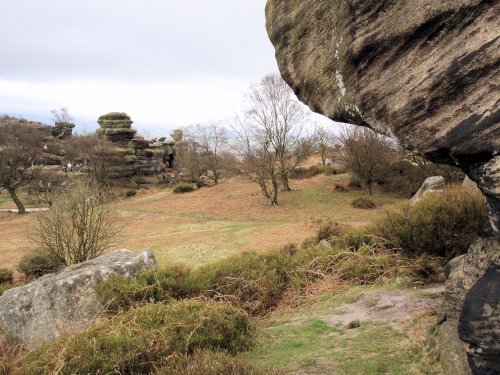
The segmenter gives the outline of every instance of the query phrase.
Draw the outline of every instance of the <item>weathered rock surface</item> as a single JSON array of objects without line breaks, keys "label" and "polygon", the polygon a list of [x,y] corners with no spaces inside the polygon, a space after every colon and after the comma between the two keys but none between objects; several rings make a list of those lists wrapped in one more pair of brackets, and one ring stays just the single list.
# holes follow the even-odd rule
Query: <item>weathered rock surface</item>
[{"label": "weathered rock surface", "polygon": [[500,56],[499,14],[500,4],[499,0],[459,0],[442,2],[429,0],[374,1],[370,0],[268,0],[266,11],[268,33],[275,47],[278,64],[283,77],[293,88],[299,98],[312,109],[334,120],[367,126],[398,140],[405,148],[417,152],[432,161],[458,165],[476,182],[489,200],[492,225],[498,233],[500,205],[500,113],[498,95]]},{"label": "weathered rock surface", "polygon": [[[447,277],[443,312],[446,320],[440,333],[445,336],[440,339],[442,343],[439,347],[440,354],[443,362],[452,357],[456,357],[458,366],[465,360],[465,351],[474,374],[493,374],[499,372],[488,372],[490,368],[500,369],[500,305],[500,240],[493,238],[479,240],[471,246],[468,253],[454,259],[448,264],[446,269]],[[463,345],[464,351],[460,353],[461,345],[458,341],[458,337],[469,345]],[[459,326],[459,332],[449,332],[450,329],[456,330]],[[462,375],[468,372],[455,372]]]},{"label": "weathered rock surface", "polygon": [[467,254],[458,257],[449,262],[445,270],[447,275],[445,295],[444,315],[449,319],[458,319],[462,310],[466,295],[468,292],[484,274],[491,264],[500,264],[500,239],[489,238],[487,239],[481,239],[475,242],[470,248]]},{"label": "weathered rock surface", "polygon": [[472,374],[468,362],[466,353],[467,345],[459,339],[458,332],[458,320],[447,320],[440,325],[438,335],[436,339],[436,347],[440,357],[440,361],[442,365],[446,375],[468,375]]},{"label": "weathered rock surface", "polygon": [[500,262],[500,257],[496,257],[496,261],[492,260],[487,270],[484,274],[467,293],[460,317],[458,330],[460,339],[468,344],[467,354],[470,366],[474,374],[478,374],[491,375],[500,373]]},{"label": "weathered rock surface", "polygon": [[62,334],[79,331],[88,325],[100,312],[101,307],[95,297],[95,287],[97,283],[106,279],[112,275],[118,274],[133,277],[149,269],[156,267],[156,262],[152,253],[146,251],[139,255],[127,250],[117,250],[83,263],[71,266],[58,273],[44,276],[27,285],[7,290],[0,298],[0,333],[4,335],[9,342],[14,343],[23,342],[30,346],[35,346],[39,343],[56,338]]},{"label": "weathered rock surface", "polygon": [[445,187],[445,179],[441,176],[434,176],[426,179],[420,188],[410,201],[413,203],[415,203],[419,201],[426,195],[430,193],[438,193],[443,191]]}]

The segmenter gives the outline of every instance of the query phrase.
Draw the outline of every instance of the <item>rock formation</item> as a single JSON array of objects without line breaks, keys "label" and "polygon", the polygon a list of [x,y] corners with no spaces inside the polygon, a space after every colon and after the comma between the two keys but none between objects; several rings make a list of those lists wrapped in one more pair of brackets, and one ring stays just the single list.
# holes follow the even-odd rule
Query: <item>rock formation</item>
[{"label": "rock formation", "polygon": [[100,128],[96,132],[101,141],[101,145],[98,149],[99,157],[106,161],[109,177],[114,178],[126,178],[135,175],[135,163],[137,160],[134,149],[129,147],[129,143],[134,137],[137,131],[131,128],[133,122],[126,113],[112,112],[99,117],[98,122]]},{"label": "rock formation", "polygon": [[[487,235],[499,237],[500,224],[500,115],[498,95],[500,56],[499,14],[500,4],[499,0],[459,0],[444,2],[428,0],[373,1],[369,0],[306,0],[300,1],[268,0],[266,9],[268,34],[276,50],[276,56],[282,76],[294,90],[298,97],[314,111],[323,114],[333,120],[366,126],[395,139],[404,147],[434,162],[451,164],[460,167],[482,190],[488,200],[490,224]],[[463,291],[456,295],[448,282],[447,301],[456,307],[449,323],[459,326],[455,319],[460,319],[460,336],[468,345],[468,359],[474,374],[500,373],[500,362],[497,345],[500,328],[491,317],[499,314],[499,306],[491,303],[492,295],[478,292],[477,283],[496,291],[499,283],[498,273],[481,266],[480,258],[486,257],[484,263],[490,264],[500,249],[498,241],[493,238],[480,240],[470,250],[469,273],[478,276],[473,278],[451,272],[450,277]],[[481,313],[469,314],[480,309]]]},{"label": "rock formation", "polygon": [[18,343],[22,342],[30,346],[35,346],[39,343],[56,338],[62,334],[75,332],[84,329],[100,312],[101,307],[95,297],[95,287],[97,283],[106,279],[112,275],[118,274],[133,277],[149,269],[156,267],[156,262],[153,255],[148,250],[139,255],[127,250],[117,250],[89,261],[68,267],[59,273],[46,275],[26,285],[8,290],[0,298],[0,333],[11,343]]},{"label": "rock formation", "polygon": [[98,122],[101,128],[97,130],[98,136],[103,140],[108,142],[108,146],[102,148],[103,157],[110,162],[111,178],[126,178],[134,176],[153,176],[161,174],[166,167],[172,167],[175,156],[175,151],[174,142],[169,142],[164,138],[160,140],[146,140],[142,137],[137,135],[135,130],[131,127],[133,122],[126,113],[113,112],[99,117]]},{"label": "rock formation", "polygon": [[458,0],[450,2],[438,2],[430,0],[373,1],[361,0],[306,0],[298,2],[283,0],[268,0],[266,11],[268,33],[276,49],[276,56],[283,78],[291,85],[298,97],[314,111],[324,114],[333,120],[366,126],[395,139],[403,146],[435,162],[457,165],[477,183],[488,199],[491,212],[490,216],[494,230],[498,232],[500,216],[500,135],[498,90],[500,58],[499,18],[500,6],[498,0]]},{"label": "rock formation", "polygon": [[[459,344],[455,343],[459,337],[469,345],[463,345],[463,349],[467,351],[467,355],[472,368],[482,367],[487,369],[488,365],[483,363],[483,356],[500,359],[500,345],[498,328],[500,324],[498,311],[500,311],[500,286],[499,279],[500,265],[499,238],[481,239],[472,246],[467,254],[455,258],[448,264],[446,269],[447,277],[445,295],[445,305],[443,311],[446,319],[441,329],[447,331],[453,326],[455,332],[447,334],[450,347],[441,346],[440,351],[442,355],[449,356],[448,352],[455,352],[454,357],[458,358],[465,357],[465,352],[458,353]],[[476,369],[473,373],[482,373]],[[461,358],[457,363],[463,362]]]},{"label": "rock formation", "polygon": [[415,203],[421,200],[426,194],[440,192],[444,191],[445,185],[445,179],[441,176],[434,176],[426,179],[420,188],[410,201],[413,203]]},{"label": "rock formation", "polygon": [[71,136],[72,134],[73,129],[75,126],[75,124],[67,122],[61,121],[56,121],[52,130],[52,136],[58,139],[64,139]]}]

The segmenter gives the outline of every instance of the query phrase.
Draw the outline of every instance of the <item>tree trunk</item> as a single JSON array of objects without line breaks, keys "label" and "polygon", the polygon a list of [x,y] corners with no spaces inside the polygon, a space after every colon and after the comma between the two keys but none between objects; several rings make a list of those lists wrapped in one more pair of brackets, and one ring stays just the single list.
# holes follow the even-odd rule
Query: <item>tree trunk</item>
[{"label": "tree trunk", "polygon": [[18,197],[15,189],[7,189],[12,199],[16,205],[18,209],[18,214],[25,214],[26,212],[25,208],[23,204]]},{"label": "tree trunk", "polygon": [[370,179],[368,182],[367,180],[367,185],[369,194],[371,197],[372,193],[372,182]]},{"label": "tree trunk", "polygon": [[325,166],[326,164],[326,160],[327,158],[326,153],[323,149],[321,152],[322,165]]},{"label": "tree trunk", "polygon": [[283,187],[283,191],[291,191],[289,184],[288,174],[284,173],[282,174],[281,175],[281,180]]},{"label": "tree trunk", "polygon": [[278,182],[274,179],[273,178],[272,185],[272,190],[269,201],[269,205],[272,206],[278,205],[278,195],[279,189]]}]

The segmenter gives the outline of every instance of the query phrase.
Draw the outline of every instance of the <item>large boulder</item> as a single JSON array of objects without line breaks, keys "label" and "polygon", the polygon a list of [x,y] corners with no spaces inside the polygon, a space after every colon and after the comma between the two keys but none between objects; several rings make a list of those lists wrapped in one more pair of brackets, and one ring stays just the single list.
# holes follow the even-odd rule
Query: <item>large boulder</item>
[{"label": "large boulder", "polygon": [[458,328],[460,339],[468,344],[467,353],[469,363],[473,373],[487,375],[500,374],[500,281],[500,257],[497,256],[495,260],[491,260],[487,270],[468,292],[460,316]]},{"label": "large boulder", "polygon": [[[450,261],[446,268],[447,278],[444,299],[443,313],[445,322],[442,327],[440,340],[442,344],[438,347],[443,363],[454,357],[456,362],[452,366],[455,370],[446,373],[459,375],[470,373],[456,370],[457,366],[463,369],[462,365],[467,359],[474,374],[489,374],[500,373],[500,305],[500,240],[493,238],[477,240],[470,248],[468,253]],[[492,367],[498,372],[488,372]]]},{"label": "large boulder", "polygon": [[42,342],[54,339],[62,334],[76,332],[83,329],[99,315],[102,308],[96,299],[95,288],[98,283],[107,279],[112,275],[124,275],[128,277],[134,277],[147,270],[156,267],[156,262],[153,254],[148,251],[138,255],[128,250],[117,250],[79,264],[70,266],[58,273],[46,275],[26,285],[8,290],[0,298],[0,332],[11,344],[22,343],[32,347]]},{"label": "large boulder", "polygon": [[426,179],[420,188],[410,201],[413,203],[415,203],[419,201],[426,195],[430,193],[438,193],[443,191],[445,187],[445,179],[441,176],[434,176]]},{"label": "large boulder", "polygon": [[281,73],[300,99],[314,111],[324,114],[333,120],[367,126],[399,141],[402,146],[436,162],[458,165],[477,183],[488,199],[491,212],[490,218],[494,232],[498,232],[500,205],[500,136],[498,90],[500,43],[498,17],[500,6],[498,0],[459,0],[449,1],[415,0],[386,1],[374,0],[267,0],[267,31],[276,50],[276,56]]}]

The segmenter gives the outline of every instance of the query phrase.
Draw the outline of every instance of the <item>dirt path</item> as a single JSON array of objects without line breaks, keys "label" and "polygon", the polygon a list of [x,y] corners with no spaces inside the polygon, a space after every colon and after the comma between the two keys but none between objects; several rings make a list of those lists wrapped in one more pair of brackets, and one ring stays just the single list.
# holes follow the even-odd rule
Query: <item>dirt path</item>
[{"label": "dirt path", "polygon": [[[50,208],[43,207],[41,208],[25,208],[26,212],[33,212],[48,211],[49,209]],[[18,209],[0,209],[0,212],[7,212],[14,213],[18,213]]]}]

